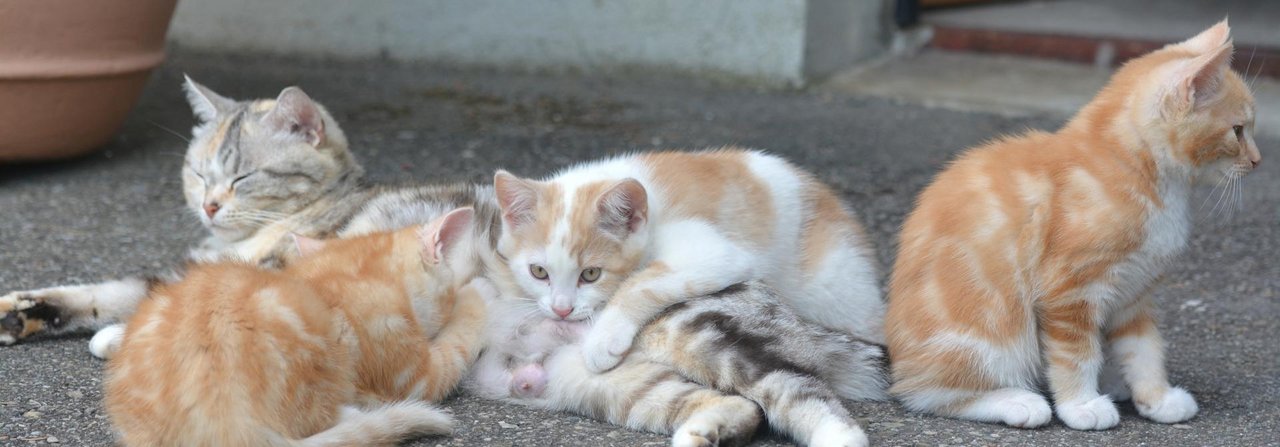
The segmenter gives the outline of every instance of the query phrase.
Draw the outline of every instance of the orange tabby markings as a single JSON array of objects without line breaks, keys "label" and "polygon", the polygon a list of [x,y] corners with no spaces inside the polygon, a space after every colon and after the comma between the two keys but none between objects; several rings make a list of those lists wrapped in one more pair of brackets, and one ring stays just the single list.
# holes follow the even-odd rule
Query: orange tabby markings
[{"label": "orange tabby markings", "polygon": [[[486,300],[470,285],[455,293],[453,276],[441,263],[441,254],[471,225],[471,211],[463,208],[425,226],[349,239],[307,243],[301,259],[282,272],[236,263],[194,265],[180,282],[156,286],[129,324],[124,339],[108,367],[106,407],[125,445],[242,446],[277,445],[300,445],[391,445],[414,434],[448,433],[450,422],[446,414],[420,401],[440,400],[453,390],[482,348]],[[440,302],[450,303],[439,333],[429,340],[413,307],[438,308]]]},{"label": "orange tabby markings", "polygon": [[1140,414],[1159,422],[1173,423],[1192,417],[1198,409],[1189,394],[1168,384],[1163,365],[1163,353],[1146,294],[1172,259],[1186,246],[1190,223],[1187,203],[1192,182],[1237,181],[1261,160],[1253,137],[1253,99],[1243,81],[1228,67],[1232,48],[1225,21],[1194,38],[1131,61],[1118,71],[1108,86],[1057,133],[1032,132],[992,142],[964,153],[925,189],[903,227],[890,293],[886,329],[896,383],[891,391],[912,409],[962,418],[1028,427],[1048,423],[1047,401],[1034,393],[1037,381],[1047,376],[1059,417],[1072,429],[1109,429],[1120,419],[1111,399],[1099,393],[1099,376],[1106,360],[1123,372],[1125,387],[1133,388]]}]

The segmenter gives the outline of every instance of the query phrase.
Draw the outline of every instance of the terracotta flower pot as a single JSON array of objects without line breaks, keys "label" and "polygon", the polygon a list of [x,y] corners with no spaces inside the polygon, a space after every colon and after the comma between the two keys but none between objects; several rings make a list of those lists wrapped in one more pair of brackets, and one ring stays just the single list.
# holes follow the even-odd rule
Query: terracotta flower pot
[{"label": "terracotta flower pot", "polygon": [[85,153],[102,145],[114,135],[135,103],[151,70],[164,59],[164,39],[177,0],[0,0],[0,162],[68,157]]}]

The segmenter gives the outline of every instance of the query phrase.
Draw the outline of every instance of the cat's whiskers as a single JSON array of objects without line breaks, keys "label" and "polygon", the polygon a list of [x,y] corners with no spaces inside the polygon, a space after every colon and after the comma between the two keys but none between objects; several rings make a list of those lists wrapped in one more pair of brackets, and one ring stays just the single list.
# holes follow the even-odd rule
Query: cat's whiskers
[{"label": "cat's whiskers", "polygon": [[174,130],[165,126],[164,126],[153,120],[147,119],[146,121],[155,126],[181,139],[185,142],[190,143],[191,141],[189,138]]},{"label": "cat's whiskers", "polygon": [[[1216,193],[1217,195],[1230,174],[1224,173],[1218,180],[1210,191],[1206,196],[1199,208],[1200,211],[1203,211],[1203,209],[1214,197]],[[1212,209],[1209,213],[1212,214]]]}]

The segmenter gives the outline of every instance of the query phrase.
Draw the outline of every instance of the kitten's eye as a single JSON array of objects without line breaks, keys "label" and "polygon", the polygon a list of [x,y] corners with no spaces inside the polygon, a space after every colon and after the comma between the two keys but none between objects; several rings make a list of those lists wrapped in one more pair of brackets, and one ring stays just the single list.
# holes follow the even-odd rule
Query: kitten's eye
[{"label": "kitten's eye", "polygon": [[585,283],[592,283],[598,280],[601,274],[601,269],[598,267],[592,267],[583,270],[580,275],[581,281]]},{"label": "kitten's eye", "polygon": [[1235,135],[1238,139],[1242,139],[1243,137],[1243,133],[1244,129],[1242,125],[1236,125],[1232,127],[1235,134]]},{"label": "kitten's eye", "polygon": [[530,267],[530,271],[531,275],[537,279],[542,280],[548,279],[549,275],[545,268],[539,265],[531,264]]},{"label": "kitten's eye", "polygon": [[231,187],[233,188],[237,185],[236,184],[253,174],[254,173],[250,173],[248,174],[242,175],[234,179],[231,183]]}]

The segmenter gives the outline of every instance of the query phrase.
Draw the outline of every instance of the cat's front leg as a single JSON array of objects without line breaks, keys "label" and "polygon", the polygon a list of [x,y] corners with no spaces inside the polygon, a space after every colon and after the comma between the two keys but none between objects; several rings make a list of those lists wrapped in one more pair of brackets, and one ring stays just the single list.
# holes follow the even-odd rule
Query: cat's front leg
[{"label": "cat's front leg", "polygon": [[1103,364],[1100,332],[1096,307],[1077,294],[1046,300],[1040,308],[1040,319],[1049,385],[1055,400],[1055,409],[1058,416],[1068,427],[1078,430],[1106,430],[1119,423],[1119,412],[1110,397],[1098,393],[1098,380]]},{"label": "cat's front leg", "polygon": [[123,321],[133,314],[139,303],[147,294],[148,281],[136,278],[118,280],[86,285],[63,286],[27,291],[13,292],[0,297],[0,345],[7,346],[29,337],[40,334],[59,334],[82,330],[95,330]]},{"label": "cat's front leg", "polygon": [[642,270],[626,279],[610,299],[593,324],[582,343],[587,366],[594,372],[604,372],[616,366],[631,347],[641,327],[669,306],[699,296],[714,293],[734,284],[755,279],[757,254],[742,247],[706,223],[698,221],[668,223],[661,229],[655,243],[655,259]]},{"label": "cat's front leg", "polygon": [[1107,335],[1111,361],[1117,362],[1113,367],[1118,369],[1131,392],[1134,403],[1141,415],[1151,420],[1162,423],[1178,423],[1194,417],[1198,411],[1198,406],[1192,395],[1182,388],[1171,386],[1167,379],[1163,351],[1163,343],[1157,328],[1152,305],[1148,296],[1142,296],[1138,310],[1130,319],[1113,327]]}]

